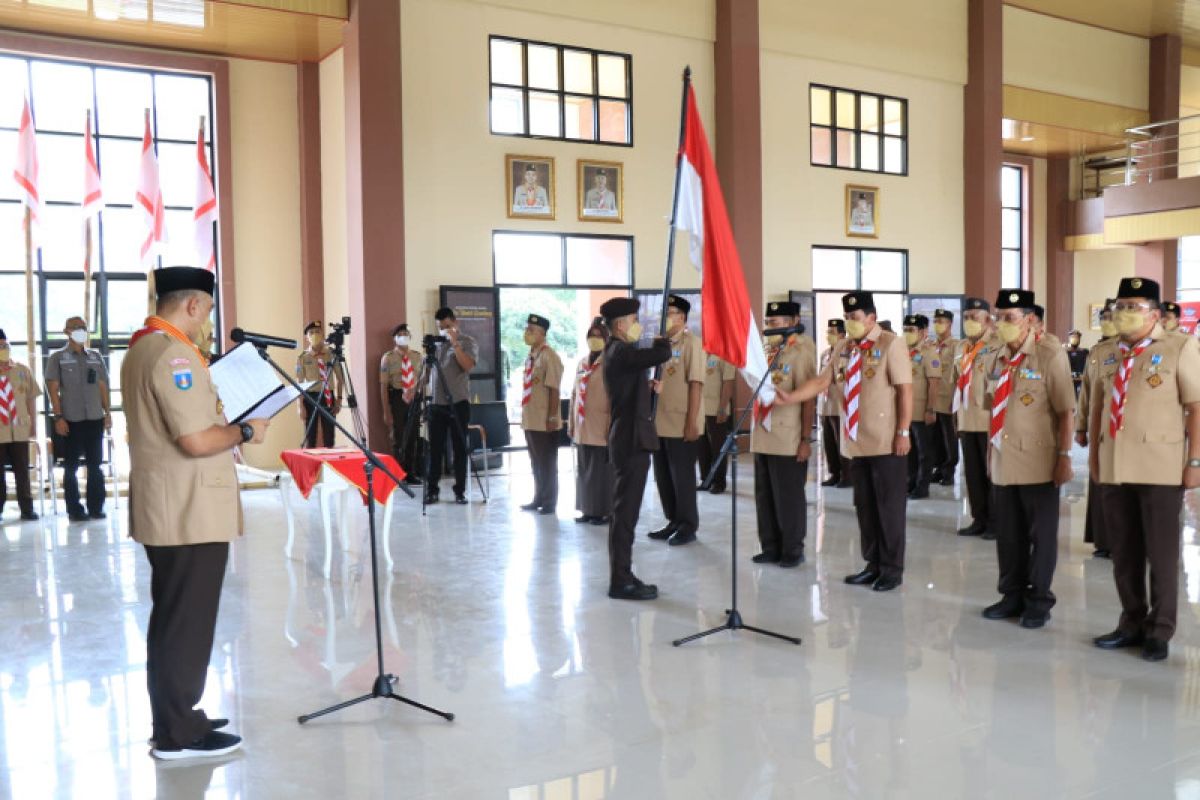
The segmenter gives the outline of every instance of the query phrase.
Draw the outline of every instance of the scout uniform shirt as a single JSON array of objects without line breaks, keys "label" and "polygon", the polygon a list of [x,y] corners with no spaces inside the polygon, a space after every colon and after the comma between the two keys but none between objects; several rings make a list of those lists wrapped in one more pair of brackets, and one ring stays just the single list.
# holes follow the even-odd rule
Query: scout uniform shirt
[{"label": "scout uniform shirt", "polygon": [[573,440],[580,445],[606,447],[611,415],[610,403],[603,376],[604,353],[589,365],[589,357],[584,357],[578,365],[572,396],[570,426]]},{"label": "scout uniform shirt", "polygon": [[864,343],[871,343],[862,356],[857,440],[852,440],[845,432],[847,419],[844,401],[841,416],[841,452],[846,458],[867,457],[893,454],[895,438],[898,430],[894,386],[912,383],[912,367],[904,340],[876,325],[860,343],[848,338],[839,343],[825,370],[844,396],[846,376],[852,349]]},{"label": "scout uniform shirt", "polygon": [[1101,363],[1115,364],[1118,350],[1118,337],[1112,337],[1100,341],[1091,349],[1082,375],[1075,419],[1075,429],[1077,433],[1088,433],[1090,422],[1090,395],[1092,385],[1097,381]]},{"label": "scout uniform shirt", "polygon": [[121,376],[122,397],[127,421],[130,456],[130,536],[139,543],[152,546],[172,546],[231,541],[239,531],[241,519],[239,491],[232,448],[207,457],[189,457],[176,442],[182,436],[227,424],[207,367],[195,348],[164,332],[154,331],[137,340],[124,357]]},{"label": "scout uniform shirt", "polygon": [[6,370],[0,370],[0,378],[6,377],[8,381],[8,393],[0,393],[0,404],[7,404],[7,413],[0,409],[0,444],[28,441],[33,436],[34,422],[28,412],[30,397],[36,398],[42,392],[28,367],[15,362],[9,362],[11,366]]},{"label": "scout uniform shirt", "polygon": [[928,403],[929,379],[942,379],[942,362],[936,345],[926,340],[918,343],[916,347],[909,350],[910,359],[912,363],[912,419],[923,422]]},{"label": "scout uniform shirt", "polygon": [[390,389],[399,390],[415,387],[417,369],[419,365],[412,352],[409,351],[402,353],[392,348],[384,354],[381,364],[381,378],[386,386]]},{"label": "scout uniform shirt", "polygon": [[[948,414],[952,413],[953,396],[955,383],[951,378],[956,353],[960,342],[952,337],[945,340],[934,340],[933,347],[937,354],[937,360],[941,363],[943,372],[937,395],[934,399],[934,409],[937,414]],[[916,414],[914,410],[914,419]]]},{"label": "scout uniform shirt", "polygon": [[[1075,396],[1069,362],[1061,346],[1043,338],[1039,342],[1030,334],[1015,355],[1006,345],[989,357],[986,364],[977,363],[977,367],[986,368],[989,405],[1004,371],[1010,371],[1011,390],[1005,409],[1005,418],[1000,448],[990,447],[990,476],[995,485],[1026,485],[1051,483],[1058,456],[1058,415],[1075,408]],[[1019,367],[1013,370],[1010,362],[1024,353]]]},{"label": "scout uniform shirt", "polygon": [[728,413],[728,409],[720,409],[721,390],[724,382],[736,379],[737,369],[731,364],[713,355],[705,355],[705,363],[706,363],[703,394],[703,414],[707,417],[715,417],[723,410]]},{"label": "scout uniform shirt", "polygon": [[[967,402],[960,407],[956,415],[957,428],[958,432],[989,432],[992,411],[986,395],[987,383],[987,366],[995,356],[995,353],[1005,344],[993,333],[986,334],[978,341],[983,342],[979,348],[973,364]],[[951,384],[956,387],[968,353],[976,345],[969,339],[963,339],[958,343],[952,373]]]},{"label": "scout uniform shirt", "polygon": [[[756,419],[751,435],[751,452],[760,454],[795,457],[801,442],[808,434],[802,427],[802,403],[783,406],[772,406],[769,418],[770,431]],[[806,381],[816,376],[815,347],[803,347],[805,336],[792,335],[788,340],[783,353],[771,374],[771,382],[777,388],[786,391],[793,391]],[[769,352],[768,363],[772,360],[775,352]]]},{"label": "scout uniform shirt", "polygon": [[[541,347],[536,355],[532,355],[532,386],[529,402],[522,405],[522,430],[533,431],[554,431],[562,429],[562,419],[549,426],[547,418],[551,416],[560,417],[559,399],[560,389],[563,376],[563,365],[557,353],[547,345]],[[551,408],[547,389],[553,390],[554,406]]]},{"label": "scout uniform shirt", "polygon": [[[841,387],[836,380],[831,382],[829,388],[821,395],[820,408],[820,417],[840,417],[844,400]],[[826,349],[822,354],[819,367],[820,373],[825,371],[837,346]]]},{"label": "scout uniform shirt", "polygon": [[706,360],[700,339],[685,328],[671,343],[671,357],[663,366],[661,378],[662,390],[657,402],[656,425],[657,434],[662,438],[683,438],[688,407],[689,387],[692,382],[704,383],[706,374]]},{"label": "scout uniform shirt", "polygon": [[1090,405],[1101,404],[1100,430],[1091,432],[1098,436],[1100,484],[1144,484],[1181,486],[1186,452],[1184,405],[1200,402],[1200,344],[1193,338],[1170,335],[1157,323],[1151,334],[1152,343],[1135,359],[1127,381],[1127,390],[1122,423],[1115,440],[1110,436],[1109,425],[1114,380],[1122,359],[1120,348],[1106,349],[1091,388]]}]

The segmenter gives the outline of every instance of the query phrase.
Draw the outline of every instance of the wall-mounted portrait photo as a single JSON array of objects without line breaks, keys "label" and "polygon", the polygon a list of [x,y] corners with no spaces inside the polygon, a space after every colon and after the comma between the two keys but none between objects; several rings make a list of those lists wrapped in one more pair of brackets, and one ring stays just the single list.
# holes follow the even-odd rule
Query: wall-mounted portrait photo
[{"label": "wall-mounted portrait photo", "polygon": [[623,217],[623,164],[616,162],[604,162],[580,160],[577,163],[577,179],[579,198],[579,220],[586,221],[622,222]]},{"label": "wall-mounted portrait photo", "polygon": [[858,237],[877,238],[878,234],[879,191],[878,187],[846,185],[846,236]]},{"label": "wall-mounted portrait photo", "polygon": [[555,192],[554,159],[549,157],[506,155],[506,200],[509,218],[555,219]]}]

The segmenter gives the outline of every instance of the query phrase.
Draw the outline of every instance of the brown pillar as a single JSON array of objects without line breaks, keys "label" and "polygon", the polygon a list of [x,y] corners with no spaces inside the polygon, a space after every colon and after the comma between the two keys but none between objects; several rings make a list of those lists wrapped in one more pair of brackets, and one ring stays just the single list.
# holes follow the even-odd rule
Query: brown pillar
[{"label": "brown pillar", "polygon": [[964,90],[964,281],[966,294],[992,301],[1000,289],[1001,267],[1001,202],[1000,179],[1003,160],[1002,145],[1002,0],[968,0],[968,82]]},{"label": "brown pillar", "polygon": [[405,308],[405,231],[403,195],[400,3],[353,0],[344,38],[347,186],[348,287],[353,330],[348,340],[352,377],[371,446],[377,450],[386,449],[388,438],[379,395],[377,362],[392,329]]},{"label": "brown pillar", "polygon": [[759,0],[716,0],[715,91],[716,162],[744,272],[754,315],[759,314],[763,304],[762,181],[762,157],[759,25]]},{"label": "brown pillar", "polygon": [[1070,211],[1070,158],[1062,156],[1047,158],[1047,188],[1045,201],[1047,210],[1046,235],[1047,269],[1047,296],[1044,302],[1047,315],[1046,328],[1063,338],[1074,325],[1074,254],[1065,249],[1065,238],[1068,234],[1068,215]]},{"label": "brown pillar", "polygon": [[[1181,69],[1182,44],[1179,35],[1164,34],[1152,38],[1150,42],[1149,112],[1152,123],[1178,119],[1180,111]],[[1178,273],[1178,239],[1172,239],[1147,243],[1135,247],[1135,271],[1137,275],[1154,279],[1160,283],[1164,300],[1176,298]],[[1151,175],[1152,180],[1163,180],[1177,177],[1178,152],[1156,152],[1154,162],[1157,168]],[[1177,150],[1178,125],[1162,128],[1157,135],[1165,139],[1162,150],[1167,151]]]},{"label": "brown pillar", "polygon": [[304,62],[297,65],[300,179],[301,261],[301,281],[303,316],[305,322],[322,319],[324,312],[322,198],[319,67],[317,63]]}]

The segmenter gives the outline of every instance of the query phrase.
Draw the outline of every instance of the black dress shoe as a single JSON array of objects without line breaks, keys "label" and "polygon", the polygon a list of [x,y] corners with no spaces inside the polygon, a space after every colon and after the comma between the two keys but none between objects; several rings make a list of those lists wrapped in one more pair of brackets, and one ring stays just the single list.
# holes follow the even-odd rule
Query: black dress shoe
[{"label": "black dress shoe", "polygon": [[944,478],[944,474],[940,470],[936,470],[932,472],[930,479],[932,483],[940,483]]},{"label": "black dress shoe", "polygon": [[752,557],[752,562],[758,564],[763,564],[780,563],[781,558],[778,554],[760,553]]},{"label": "black dress shoe", "polygon": [[872,590],[878,592],[884,592],[893,590],[899,587],[902,583],[902,579],[891,577],[879,577],[871,586]]},{"label": "black dress shoe", "polygon": [[804,563],[806,559],[803,554],[795,556],[781,558],[778,563],[781,568],[794,568],[799,566]]},{"label": "black dress shoe", "polygon": [[439,502],[439,492],[436,490],[432,490],[427,493],[425,497],[427,504],[435,504]]},{"label": "black dress shoe", "polygon": [[1093,553],[1093,557],[1100,558],[1111,559],[1111,551],[1107,549],[1103,548],[1096,548]]},{"label": "black dress shoe", "polygon": [[35,512],[32,511],[28,512],[21,512],[20,519],[24,521],[35,521],[39,519],[39,515]]},{"label": "black dress shoe", "polygon": [[541,507],[535,503],[529,503],[519,506],[520,510],[525,511],[538,511]]},{"label": "black dress shoe", "polygon": [[709,489],[709,493],[715,495],[719,495],[725,492],[727,487],[724,485],[714,485]]},{"label": "black dress shoe", "polygon": [[989,541],[994,541],[996,537],[995,533],[985,528],[979,535],[982,540]]},{"label": "black dress shoe", "polygon": [[840,477],[830,477],[828,480],[822,481],[820,485],[824,487],[833,487],[837,486],[840,482]]},{"label": "black dress shoe", "polygon": [[556,507],[542,507],[536,512],[540,515],[552,515],[556,514]]},{"label": "black dress shoe", "polygon": [[635,578],[632,582],[619,586],[611,586],[608,592],[608,596],[613,599],[631,600],[640,601],[657,599],[658,595],[657,587],[652,584],[645,584]]},{"label": "black dress shoe", "polygon": [[954,485],[954,478],[951,474],[951,476],[946,476],[937,482],[940,484],[938,485],[950,487]]},{"label": "black dress shoe", "polygon": [[925,499],[930,496],[927,488],[923,489],[915,489],[908,494],[909,499]]},{"label": "black dress shoe", "polygon": [[680,546],[689,544],[697,541],[697,536],[695,532],[685,532],[681,530],[676,530],[667,541],[669,546]]},{"label": "black dress shoe", "polygon": [[592,525],[601,526],[605,526],[610,524],[611,519],[609,516],[597,517],[593,516],[590,521]]},{"label": "black dress shoe", "polygon": [[973,522],[968,526],[957,530],[957,535],[962,536],[979,536],[986,530],[985,526],[977,522]]},{"label": "black dress shoe", "polygon": [[858,573],[844,577],[844,583],[851,585],[865,585],[874,584],[880,577],[878,572],[874,571],[869,568],[866,568]]},{"label": "black dress shoe", "polygon": [[466,494],[456,493],[454,502],[459,505],[467,505],[468,501],[465,495]]},{"label": "black dress shoe", "polygon": [[650,531],[647,536],[652,540],[663,541],[668,540],[677,530],[676,526],[672,524],[668,524],[662,528]]},{"label": "black dress shoe", "polygon": [[83,514],[71,513],[69,517],[70,522],[88,522],[90,518],[89,518],[87,514]]},{"label": "black dress shoe", "polygon": [[1127,633],[1118,629],[1093,639],[1093,644],[1100,649],[1112,650],[1143,645],[1145,640],[1142,632]]},{"label": "black dress shoe", "polygon": [[1022,602],[1018,599],[1013,599],[1005,598],[998,602],[983,609],[982,615],[985,619],[996,620],[1019,617],[1023,612],[1024,607]]},{"label": "black dress shoe", "polygon": [[1039,629],[1045,626],[1047,622],[1051,619],[1051,614],[1048,612],[1039,614],[1033,613],[1022,615],[1019,623],[1020,627],[1028,629]]},{"label": "black dress shoe", "polygon": [[92,520],[101,520],[106,518],[106,514],[102,510],[97,512],[88,512],[88,518]]},{"label": "black dress shoe", "polygon": [[578,524],[585,524],[592,523],[596,518],[590,515],[582,515],[574,518],[574,522]]},{"label": "black dress shoe", "polygon": [[1143,647],[1141,658],[1146,661],[1153,662],[1162,661],[1168,658],[1169,654],[1169,645],[1167,641],[1154,638],[1146,638]]},{"label": "black dress shoe", "polygon": [[847,488],[853,488],[853,483],[847,480],[843,480],[836,484],[834,488],[844,489]]}]

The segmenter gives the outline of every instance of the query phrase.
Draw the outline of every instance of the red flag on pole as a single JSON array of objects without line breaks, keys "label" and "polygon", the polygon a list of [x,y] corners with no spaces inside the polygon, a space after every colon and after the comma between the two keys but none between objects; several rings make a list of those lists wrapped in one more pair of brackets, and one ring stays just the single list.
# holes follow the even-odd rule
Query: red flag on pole
[{"label": "red flag on pole", "polygon": [[38,163],[36,143],[36,133],[33,123],[28,98],[25,98],[18,131],[18,147],[13,176],[20,189],[21,201],[30,211],[31,221],[36,224],[40,221],[41,203],[38,187]]},{"label": "red flag on pole", "polygon": [[141,209],[147,231],[140,248],[140,256],[142,267],[148,271],[154,267],[154,258],[160,244],[166,241],[165,228],[165,209],[160,185],[158,164],[151,134],[149,110],[146,114],[142,151],[135,201],[135,205]]},{"label": "red flag on pole", "polygon": [[95,150],[91,126],[91,116],[89,112],[85,124],[85,168],[82,210],[85,219],[92,218],[103,209],[103,200],[101,182]]},{"label": "red flag on pole", "polygon": [[194,205],[195,245],[199,266],[215,272],[214,230],[213,225],[217,219],[217,204],[211,170],[208,163],[204,131],[204,119],[202,116],[196,144],[197,167],[195,201]]}]

